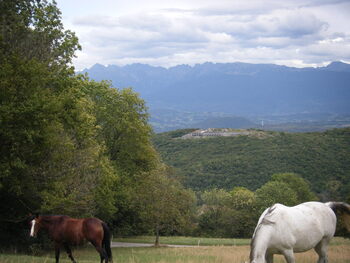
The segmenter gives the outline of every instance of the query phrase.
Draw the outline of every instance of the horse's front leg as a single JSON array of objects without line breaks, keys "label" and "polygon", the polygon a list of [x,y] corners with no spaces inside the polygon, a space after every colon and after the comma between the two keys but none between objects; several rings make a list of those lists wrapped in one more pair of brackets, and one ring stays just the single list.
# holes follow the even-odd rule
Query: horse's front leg
[{"label": "horse's front leg", "polygon": [[295,263],[295,261],[293,249],[290,249],[282,251],[283,254],[287,262],[288,263]]},{"label": "horse's front leg", "polygon": [[61,244],[56,242],[55,243],[55,253],[56,263],[59,263],[59,259],[60,255]]}]

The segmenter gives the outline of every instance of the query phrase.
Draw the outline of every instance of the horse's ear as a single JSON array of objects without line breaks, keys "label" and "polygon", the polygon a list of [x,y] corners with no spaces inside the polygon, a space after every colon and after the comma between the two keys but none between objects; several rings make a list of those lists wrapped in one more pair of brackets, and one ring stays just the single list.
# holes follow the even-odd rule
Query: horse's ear
[{"label": "horse's ear", "polygon": [[32,219],[37,218],[39,217],[39,213],[34,213],[36,214],[29,213],[28,216],[30,218],[34,218]]}]

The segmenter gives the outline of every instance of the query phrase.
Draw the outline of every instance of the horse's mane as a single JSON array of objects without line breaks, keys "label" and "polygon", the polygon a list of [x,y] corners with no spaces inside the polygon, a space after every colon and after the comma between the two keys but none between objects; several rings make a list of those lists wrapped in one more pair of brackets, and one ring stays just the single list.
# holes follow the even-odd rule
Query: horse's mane
[{"label": "horse's mane", "polygon": [[47,223],[51,223],[61,221],[69,218],[71,218],[65,215],[42,215],[40,216],[42,221]]},{"label": "horse's mane", "polygon": [[259,220],[257,227],[255,229],[253,236],[251,240],[251,245],[250,243],[251,248],[250,255],[250,259],[254,258],[253,257],[253,253],[255,249],[256,245],[256,238],[258,234],[259,231],[263,225],[270,225],[275,224],[274,216],[274,212],[278,204],[276,204],[266,209],[262,216]]},{"label": "horse's mane", "polygon": [[262,225],[268,225],[273,224],[275,223],[275,219],[273,218],[275,214],[273,213],[275,210],[278,204],[274,204],[276,205],[271,206],[268,210],[267,212],[262,219],[259,225],[261,226]]},{"label": "horse's mane", "polygon": [[270,225],[275,223],[275,219],[273,218],[274,216],[274,212],[276,208],[279,204],[274,204],[274,205],[265,210],[264,214],[262,216],[259,221],[257,226],[254,232],[253,238],[256,233],[261,227],[263,225]]}]

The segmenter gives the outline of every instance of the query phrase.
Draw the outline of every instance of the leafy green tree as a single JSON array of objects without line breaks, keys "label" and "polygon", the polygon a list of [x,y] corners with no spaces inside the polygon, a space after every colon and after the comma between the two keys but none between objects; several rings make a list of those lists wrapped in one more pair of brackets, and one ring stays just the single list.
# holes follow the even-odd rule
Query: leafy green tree
[{"label": "leafy green tree", "polygon": [[118,211],[113,220],[117,230],[129,234],[138,234],[144,232],[144,227],[142,227],[140,215],[136,208],[133,204],[135,199],[139,199],[137,189],[142,182],[144,176],[161,166],[159,157],[151,142],[152,129],[148,123],[148,115],[145,103],[132,89],[127,89],[119,90],[111,87],[110,82],[97,82],[91,81],[85,76],[79,76],[83,83],[81,91],[94,102],[93,112],[96,117],[96,122],[98,133],[98,138],[103,144],[106,152],[113,165],[114,170],[118,173],[119,177],[115,190],[115,206]]},{"label": "leafy green tree", "polygon": [[192,224],[192,220],[195,204],[195,198],[192,192],[183,188],[179,182],[169,177],[169,170],[165,167],[161,167],[160,169],[154,170],[150,173],[140,178],[141,182],[138,186],[136,190],[138,193],[135,205],[140,213],[141,220],[148,225],[152,227],[156,237],[155,242],[155,246],[159,246],[159,242],[160,232],[178,233],[182,231]]},{"label": "leafy green tree", "polygon": [[233,209],[229,207],[231,196],[228,192],[223,189],[214,188],[214,189],[205,191],[200,195],[203,205],[199,209],[199,230],[202,235],[209,236],[224,237],[228,237],[232,231],[230,230],[234,223],[232,220],[234,211]]},{"label": "leafy green tree", "polygon": [[256,202],[256,198],[254,192],[244,187],[236,187],[230,192],[231,196],[231,204],[234,209],[239,210],[254,210]]},{"label": "leafy green tree", "polygon": [[156,168],[159,162],[157,154],[153,147],[151,140],[152,129],[148,122],[148,116],[147,109],[143,100],[134,92],[130,88],[121,90],[112,88],[109,82],[97,82],[91,81],[86,78],[82,77],[84,82],[83,91],[88,95],[95,104],[95,113],[97,124],[100,128],[99,132],[99,136],[105,143],[108,154],[110,158],[120,171],[129,175],[149,171]]},{"label": "leafy green tree", "polygon": [[0,44],[2,58],[9,57],[17,57],[23,60],[28,61],[33,59],[39,61],[54,70],[56,74],[62,71],[74,73],[71,64],[75,51],[81,48],[74,33],[68,30],[64,30],[61,20],[61,13],[55,2],[50,2],[46,0],[18,0],[14,1],[8,0],[4,0],[0,2],[1,17],[0,24],[1,29]]},{"label": "leafy green tree", "polygon": [[236,225],[239,221],[238,222],[237,212],[233,209],[227,206],[202,206],[200,209],[198,219],[199,235],[203,236],[216,237],[225,237],[227,238],[238,237],[233,235],[236,233]]},{"label": "leafy green tree", "polygon": [[282,182],[286,183],[297,195],[297,199],[299,203],[316,200],[318,199],[316,195],[312,192],[309,185],[306,180],[301,177],[300,175],[293,173],[278,173],[280,174],[275,174],[271,176],[271,181]]},{"label": "leafy green tree", "polygon": [[273,181],[269,181],[260,188],[256,190],[255,194],[256,194],[257,207],[259,212],[260,213],[272,205],[276,203],[280,203],[289,206],[293,206],[299,203],[298,202],[297,193],[293,190],[287,184],[283,182]]},{"label": "leafy green tree", "polygon": [[229,193],[223,189],[214,188],[214,189],[205,191],[201,194],[201,198],[203,201],[205,205],[212,206],[220,207],[221,206],[227,206],[230,202],[230,197],[231,199],[230,193]]},{"label": "leafy green tree", "polygon": [[[78,216],[102,214],[105,218],[115,213],[113,188],[117,177],[105,152],[104,144],[98,139],[99,131],[94,113],[94,102],[81,91],[83,81],[74,76],[74,69],[70,63],[75,51],[80,48],[76,37],[72,32],[63,30],[59,12],[55,2],[22,0],[14,1],[0,1],[1,18],[0,23],[0,169],[0,197],[3,204],[0,209],[0,220],[4,222],[17,221],[23,218],[31,211],[40,211],[66,213]],[[6,227],[0,230],[2,238],[6,239]]]},{"label": "leafy green tree", "polygon": [[[0,207],[0,221],[18,221],[31,211],[42,211],[48,213],[63,213],[75,216],[98,216],[115,224],[123,223],[132,226],[157,222],[155,229],[176,229],[185,228],[190,216],[190,208],[193,203],[193,194],[185,189],[167,175],[151,142],[152,129],[148,123],[148,115],[145,103],[132,89],[117,90],[111,87],[110,83],[90,81],[86,76],[74,75],[74,68],[71,64],[74,52],[80,48],[77,37],[71,31],[64,31],[59,11],[54,1],[36,0],[0,1],[1,18],[0,23],[0,135],[0,197],[4,205]],[[0,238],[6,241],[9,236],[18,236],[10,232],[8,225],[0,224]],[[158,197],[157,202],[153,203],[156,192]],[[135,200],[149,201],[139,203]],[[139,210],[141,204],[144,208]]]},{"label": "leafy green tree", "polygon": [[234,218],[235,222],[232,228],[232,236],[237,237],[250,237],[254,230],[258,216],[257,212],[256,203],[256,197],[254,192],[246,188],[242,187],[236,187],[230,192],[231,198],[230,207],[235,210]]}]

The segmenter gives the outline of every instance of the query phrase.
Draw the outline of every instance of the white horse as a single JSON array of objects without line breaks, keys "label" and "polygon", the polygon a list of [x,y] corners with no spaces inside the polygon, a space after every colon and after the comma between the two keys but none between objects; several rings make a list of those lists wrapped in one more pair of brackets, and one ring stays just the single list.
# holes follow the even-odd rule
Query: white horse
[{"label": "white horse", "polygon": [[336,212],[343,216],[346,227],[350,232],[350,205],[342,202],[330,202],[326,203],[314,202],[308,202],[292,207],[288,207],[280,204],[276,204],[264,211],[260,217],[254,232],[251,243],[250,263],[273,263],[273,254],[283,254],[288,263],[294,263],[294,252],[304,252],[313,248],[319,256],[318,263],[324,263],[328,262],[327,255],[327,246],[331,239],[334,235],[336,227]]}]

